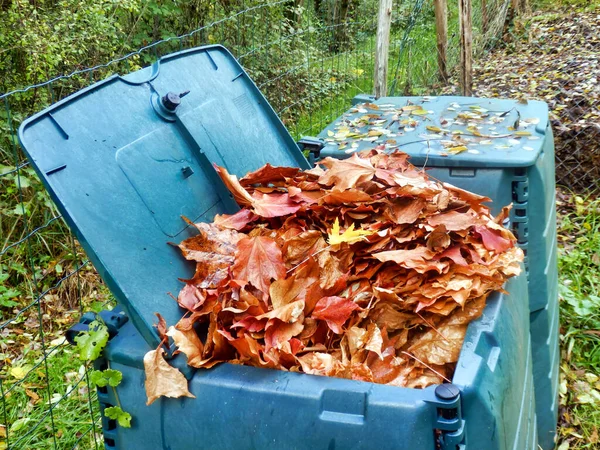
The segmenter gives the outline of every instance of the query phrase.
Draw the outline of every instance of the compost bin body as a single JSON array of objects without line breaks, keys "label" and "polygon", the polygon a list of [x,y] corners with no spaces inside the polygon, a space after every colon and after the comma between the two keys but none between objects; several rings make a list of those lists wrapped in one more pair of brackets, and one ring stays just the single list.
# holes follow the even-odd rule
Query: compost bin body
[{"label": "compost bin body", "polygon": [[[559,325],[554,142],[546,104],[538,101],[521,102],[514,100],[459,97],[388,97],[375,100],[368,96],[360,96],[354,99],[355,106],[318,134],[325,145],[319,156],[347,157],[351,154],[348,149],[356,151],[393,139],[401,150],[409,154],[414,165],[425,168],[431,177],[492,199],[491,210],[497,215],[502,207],[512,203],[510,222],[519,245],[524,250],[530,302],[530,322],[537,418],[540,446],[545,450],[554,448],[558,410]],[[346,142],[343,151],[335,138],[340,128],[367,113],[387,117],[386,124],[380,128],[396,131],[391,115],[385,113],[387,106],[396,110],[408,105],[422,105],[429,113],[425,119],[418,118],[413,130],[398,130],[398,135],[373,142],[358,141],[359,145],[353,148]],[[442,140],[451,140],[455,132],[485,144],[470,145],[458,154],[453,154],[442,144]],[[480,111],[487,119],[469,126],[468,113]],[[458,125],[451,123],[461,112],[466,114],[461,117]],[[489,120],[499,122],[479,126]],[[444,135],[442,129],[450,132]]]},{"label": "compost bin body", "polygon": [[[98,361],[99,367],[108,366],[123,372],[123,382],[117,389],[120,405],[134,416],[131,429],[124,429],[105,420],[105,438],[112,447],[120,449],[164,448],[173,450],[195,448],[222,449],[387,449],[432,450],[436,448],[436,430],[451,428],[443,434],[446,444],[443,449],[455,449],[454,443],[463,443],[466,449],[537,449],[532,369],[527,314],[527,287],[525,277],[520,276],[507,281],[507,294],[492,293],[482,316],[469,325],[453,382],[461,390],[459,407],[436,396],[435,387],[419,390],[224,363],[212,369],[194,371],[188,386],[197,399],[161,399],[147,407],[144,385],[143,355],[150,348],[131,323],[126,324],[109,343],[105,352],[105,361]],[[98,395],[103,408],[116,404],[117,400],[112,390],[106,390]],[[441,414],[454,416],[458,419],[444,424]]]},{"label": "compost bin body", "polygon": [[[123,449],[256,448],[356,448],[457,449],[536,449],[537,442],[534,417],[527,284],[523,275],[510,280],[505,287],[508,294],[492,293],[482,317],[470,324],[453,381],[460,389],[458,397],[441,398],[434,387],[418,390],[221,363],[210,371],[187,368],[182,354],[170,361],[184,371],[195,399],[161,399],[147,407],[144,386],[143,355],[160,341],[153,326],[156,311],[172,325],[181,317],[181,310],[167,293],[175,293],[182,287],[178,279],[192,276],[193,269],[168,242],[182,239],[194,233],[180,218],[182,214],[194,221],[211,221],[215,214],[234,212],[237,207],[212,167],[215,162],[239,177],[268,163],[283,166],[310,167],[292,138],[249,77],[226,49],[217,45],[167,55],[150,67],[123,77],[114,76],[78,92],[25,121],[19,129],[20,142],[66,221],[129,318],[125,325],[122,320],[98,365],[122,371],[124,379],[115,391],[98,389],[102,409],[119,404],[132,415],[132,428],[126,429],[103,417],[105,447]],[[190,91],[172,111],[162,103],[163,96]]]}]

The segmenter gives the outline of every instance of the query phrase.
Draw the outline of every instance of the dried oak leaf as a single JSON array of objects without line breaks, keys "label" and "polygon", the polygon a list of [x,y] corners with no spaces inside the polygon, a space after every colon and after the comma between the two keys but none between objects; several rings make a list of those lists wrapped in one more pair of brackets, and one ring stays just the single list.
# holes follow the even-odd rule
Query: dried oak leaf
[{"label": "dried oak leaf", "polygon": [[368,159],[359,158],[355,152],[352,157],[346,160],[339,160],[329,157],[322,160],[319,164],[329,168],[323,175],[319,176],[319,183],[328,186],[334,186],[338,190],[344,190],[352,188],[372,179],[375,174],[375,169]]},{"label": "dried oak leaf", "polygon": [[345,298],[334,296],[329,297],[325,297],[317,302],[311,316],[316,319],[324,320],[332,331],[337,334],[342,334],[343,332],[342,326],[349,318],[353,311],[360,309],[358,305],[352,301]]},{"label": "dried oak leaf", "polygon": [[276,242],[271,238],[264,236],[257,236],[255,237],[242,239],[238,243],[235,255],[235,262],[232,267],[232,272],[235,279],[250,283],[261,291],[267,296],[272,279],[279,279],[285,277],[286,273],[286,269],[282,257],[282,253]]},{"label": "dried oak leaf", "polygon": [[151,404],[157,399],[162,396],[174,398],[184,397],[197,398],[188,391],[188,383],[184,375],[177,369],[169,365],[163,357],[165,350],[161,347],[156,350],[153,350],[146,353],[143,359],[146,377],[145,386],[147,397],[147,405]]}]

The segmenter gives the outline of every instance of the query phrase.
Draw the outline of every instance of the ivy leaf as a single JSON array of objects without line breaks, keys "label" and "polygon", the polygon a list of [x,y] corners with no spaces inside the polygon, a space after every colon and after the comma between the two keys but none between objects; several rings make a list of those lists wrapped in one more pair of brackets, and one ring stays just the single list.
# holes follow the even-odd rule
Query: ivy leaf
[{"label": "ivy leaf", "polygon": [[345,230],[344,233],[340,234],[340,228],[338,218],[336,218],[330,233],[328,235],[328,243],[331,245],[335,245],[340,244],[344,242],[350,244],[365,240],[367,236],[374,234],[374,231],[360,229],[354,230],[354,223],[351,224],[350,227]]},{"label": "ivy leaf", "polygon": [[86,361],[93,361],[99,357],[109,338],[109,334],[106,326],[102,322],[94,321],[89,324],[89,328],[88,332],[83,333],[76,337],[75,341],[79,350],[80,359]]},{"label": "ivy leaf", "polygon": [[122,380],[122,374],[120,371],[112,369],[107,369],[103,371],[96,370],[90,371],[90,382],[100,387],[104,387],[108,385],[115,387],[119,385]]},{"label": "ivy leaf", "polygon": [[112,406],[114,407],[109,407],[104,410],[104,413],[107,418],[117,421],[119,425],[125,428],[131,428],[131,421],[132,417],[129,413],[125,412],[118,406]]}]

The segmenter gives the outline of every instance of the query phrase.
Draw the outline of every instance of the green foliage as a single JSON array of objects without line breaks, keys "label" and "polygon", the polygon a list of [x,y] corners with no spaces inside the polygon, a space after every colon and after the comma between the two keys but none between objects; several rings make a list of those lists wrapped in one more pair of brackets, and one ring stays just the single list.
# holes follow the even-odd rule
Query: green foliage
[{"label": "green foliage", "polygon": [[109,336],[108,330],[104,324],[98,321],[94,321],[89,324],[89,331],[85,333],[82,333],[75,338],[79,352],[80,359],[86,361],[93,361],[100,357],[102,351],[108,342]]},{"label": "green foliage", "polygon": [[560,448],[597,448],[600,423],[600,380],[597,375],[600,371],[600,288],[600,199],[587,199],[574,195],[569,195],[558,205],[561,212],[558,223],[559,241],[559,285],[562,357],[560,386],[561,410],[559,433],[562,443]]},{"label": "green foliage", "polygon": [[119,385],[122,380],[122,372],[112,369],[106,369],[102,371],[96,370],[92,370],[89,374],[89,378],[91,383],[97,386],[101,387],[105,387],[108,385],[115,387]]},{"label": "green foliage", "polygon": [[131,428],[131,421],[132,417],[129,413],[125,412],[118,406],[112,406],[114,407],[109,407],[104,410],[104,414],[110,419],[117,421],[119,425],[125,428]]}]

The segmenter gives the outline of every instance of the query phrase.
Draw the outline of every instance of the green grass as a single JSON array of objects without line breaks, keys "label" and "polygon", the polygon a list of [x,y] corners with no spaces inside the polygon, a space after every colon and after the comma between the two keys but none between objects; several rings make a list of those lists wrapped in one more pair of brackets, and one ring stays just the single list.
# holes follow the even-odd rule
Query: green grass
[{"label": "green grass", "polygon": [[[4,375],[3,388],[5,392],[6,417],[9,424],[8,436],[10,448],[29,449],[79,448],[84,449],[101,448],[101,438],[94,435],[92,423],[96,423],[95,429],[98,430],[99,416],[95,389],[90,389],[87,383],[85,367],[74,353],[75,349],[66,344],[54,343],[57,347],[47,358],[47,371],[40,352],[33,355],[25,355],[18,364],[10,366]],[[21,371],[30,372],[25,378],[21,379]]]},{"label": "green grass", "polygon": [[561,326],[561,361],[560,396],[561,411],[559,422],[560,450],[573,449],[593,449],[600,448],[599,432],[600,424],[600,332],[600,199],[567,195],[563,202],[559,203],[559,283]]}]

